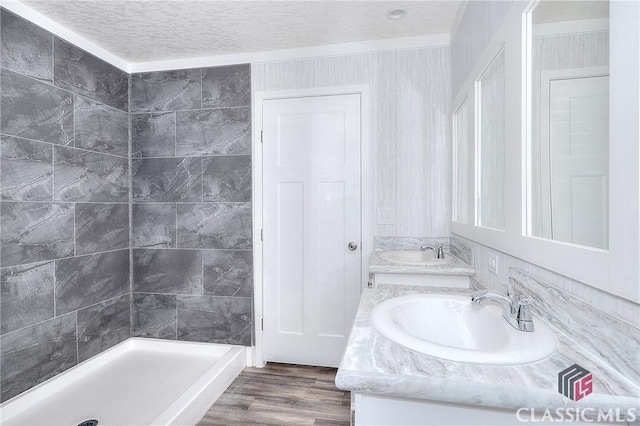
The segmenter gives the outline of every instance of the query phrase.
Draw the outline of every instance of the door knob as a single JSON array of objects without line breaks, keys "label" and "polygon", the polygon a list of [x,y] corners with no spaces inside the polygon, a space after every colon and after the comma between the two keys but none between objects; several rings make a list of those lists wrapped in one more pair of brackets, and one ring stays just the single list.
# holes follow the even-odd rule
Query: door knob
[{"label": "door knob", "polygon": [[357,250],[358,246],[358,244],[357,243],[352,241],[348,243],[348,248],[350,251],[354,251]]}]

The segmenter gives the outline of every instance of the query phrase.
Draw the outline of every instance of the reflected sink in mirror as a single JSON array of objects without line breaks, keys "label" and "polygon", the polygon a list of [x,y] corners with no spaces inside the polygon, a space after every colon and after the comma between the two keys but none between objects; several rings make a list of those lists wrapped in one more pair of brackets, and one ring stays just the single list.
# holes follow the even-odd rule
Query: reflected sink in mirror
[{"label": "reflected sink in mirror", "polygon": [[387,339],[416,352],[451,361],[491,365],[519,365],[543,360],[554,352],[557,346],[557,339],[551,328],[540,319],[535,317],[535,332],[525,332],[517,330],[507,323],[502,316],[502,307],[495,305],[481,305],[471,302],[470,296],[443,294],[420,294],[393,298],[382,302],[373,309],[371,319],[374,328]]},{"label": "reflected sink in mirror", "polygon": [[441,265],[449,263],[445,253],[445,258],[439,259],[435,257],[433,250],[430,249],[425,251],[413,250],[408,250],[390,251],[380,252],[380,258],[389,261],[402,264],[413,265]]}]

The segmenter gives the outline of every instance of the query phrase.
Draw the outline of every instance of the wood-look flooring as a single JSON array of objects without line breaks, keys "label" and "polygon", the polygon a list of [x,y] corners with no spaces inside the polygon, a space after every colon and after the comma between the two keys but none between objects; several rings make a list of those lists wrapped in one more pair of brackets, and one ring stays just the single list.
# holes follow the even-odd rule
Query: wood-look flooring
[{"label": "wood-look flooring", "polygon": [[350,415],[350,393],[336,389],[334,382],[337,369],[331,368],[270,363],[263,368],[247,367],[208,411],[198,424],[199,426],[222,425],[271,425],[275,426],[294,425],[349,425]]}]

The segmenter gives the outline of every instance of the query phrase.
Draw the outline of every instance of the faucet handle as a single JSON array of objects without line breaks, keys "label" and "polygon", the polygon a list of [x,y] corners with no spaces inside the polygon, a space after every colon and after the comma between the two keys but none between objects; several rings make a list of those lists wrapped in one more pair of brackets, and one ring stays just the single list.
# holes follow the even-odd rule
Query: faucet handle
[{"label": "faucet handle", "polygon": [[531,299],[522,296],[518,298],[517,309],[517,319],[524,321],[530,321],[532,320],[530,307],[532,303]]},{"label": "faucet handle", "polygon": [[531,311],[530,307],[532,303],[532,300],[526,297],[520,296],[517,303],[517,310],[515,318],[519,326],[519,329],[523,331],[534,331],[534,326],[532,318]]}]

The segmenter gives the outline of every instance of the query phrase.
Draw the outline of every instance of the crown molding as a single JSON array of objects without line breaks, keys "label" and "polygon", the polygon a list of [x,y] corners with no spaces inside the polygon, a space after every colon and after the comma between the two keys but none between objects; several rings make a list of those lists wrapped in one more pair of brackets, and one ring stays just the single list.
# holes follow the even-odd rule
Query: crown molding
[{"label": "crown molding", "polygon": [[132,73],[179,69],[220,66],[244,63],[256,63],[333,56],[371,52],[375,51],[398,50],[429,47],[446,46],[450,44],[449,34],[432,35],[366,41],[290,49],[222,55],[204,57],[134,63],[130,64]]}]

